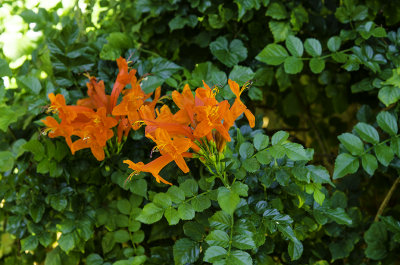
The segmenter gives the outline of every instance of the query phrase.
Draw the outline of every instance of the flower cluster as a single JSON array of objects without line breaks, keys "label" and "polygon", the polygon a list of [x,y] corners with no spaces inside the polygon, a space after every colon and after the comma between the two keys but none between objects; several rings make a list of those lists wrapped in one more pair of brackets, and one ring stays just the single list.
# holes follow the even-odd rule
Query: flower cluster
[{"label": "flower cluster", "polygon": [[[105,90],[105,86],[103,81],[98,82],[95,77],[88,76],[89,80],[87,84],[88,89],[87,93],[89,97],[84,99],[78,100],[77,105],[67,105],[64,96],[60,94],[55,95],[52,93],[48,95],[51,102],[48,112],[54,113],[58,115],[58,120],[49,115],[42,121],[47,127],[44,131],[48,136],[52,138],[60,136],[64,137],[72,153],[85,148],[90,148],[93,154],[99,161],[104,160],[107,142],[115,135],[115,131],[114,127],[118,126],[116,130],[118,145],[120,145],[122,140],[126,138],[131,129],[137,130],[140,126],[137,125],[141,118],[138,111],[140,107],[145,106],[150,110],[154,110],[155,105],[160,95],[160,88],[157,88],[154,100],[150,102],[146,101],[152,94],[145,94],[139,85],[141,80],[137,80],[136,75],[136,70],[128,70],[128,62],[120,57],[117,61],[119,73],[113,87],[111,95],[106,95]],[[121,93],[124,95],[120,104],[116,106],[117,100]],[[131,89],[123,89],[130,83]]]},{"label": "flower cluster", "polygon": [[[146,95],[140,86],[141,80],[136,78],[136,70],[132,69],[129,72],[127,60],[120,58],[116,61],[120,70],[110,96],[106,95],[104,82],[90,76],[87,85],[89,98],[78,100],[77,105],[67,105],[63,95],[48,94],[51,104],[47,111],[58,114],[58,119],[49,116],[42,120],[47,127],[45,131],[51,138],[60,136],[64,137],[73,155],[79,149],[90,148],[94,156],[100,161],[105,158],[105,152],[108,153],[107,144],[116,133],[119,152],[122,139],[126,140],[127,135],[131,129],[138,130],[141,126],[146,125],[145,135],[156,144],[151,153],[158,152],[162,155],[145,165],[143,162],[135,163],[129,160],[124,160],[134,172],[128,177],[141,172],[149,172],[160,182],[171,184],[159,175],[160,171],[173,160],[183,172],[188,173],[189,169],[184,158],[199,157],[204,164],[213,156],[214,152],[222,152],[225,147],[226,142],[231,140],[228,132],[238,117],[244,113],[253,128],[255,121],[254,115],[247,108],[240,99],[241,94],[248,84],[247,82],[241,89],[238,84],[232,80],[228,81],[229,86],[236,97],[232,107],[226,99],[220,102],[215,98],[219,87],[210,88],[204,81],[204,86],[196,89],[194,95],[187,84],[181,93],[177,91],[172,91],[172,98],[179,110],[173,114],[167,105],[163,105],[158,109],[154,108],[160,98],[160,88],[156,89],[154,99],[149,102],[152,93]],[[119,94],[123,95],[121,102],[117,105]],[[130,83],[130,89],[125,88]]]},{"label": "flower cluster", "polygon": [[[139,113],[142,118],[141,122],[146,125],[145,132],[147,137],[156,143],[156,145],[151,152],[158,151],[162,155],[145,165],[143,162],[135,163],[129,160],[124,160],[134,172],[129,177],[140,172],[149,172],[155,177],[157,181],[172,185],[158,174],[168,163],[174,161],[183,172],[188,173],[189,169],[183,157],[199,157],[202,162],[208,161],[214,152],[209,150],[214,146],[219,152],[223,151],[226,142],[231,140],[228,130],[233,126],[236,119],[244,113],[248,120],[251,127],[254,127],[255,119],[254,115],[250,112],[240,99],[240,95],[246,87],[246,83],[241,89],[236,82],[229,80],[228,83],[236,98],[232,107],[227,100],[219,102],[215,97],[218,92],[218,87],[211,88],[203,81],[204,87],[197,88],[194,95],[187,84],[181,94],[177,91],[173,91],[172,98],[179,110],[174,115],[168,106],[164,105],[156,112],[148,106],[144,105],[140,107]],[[192,152],[188,152],[191,148]]]}]

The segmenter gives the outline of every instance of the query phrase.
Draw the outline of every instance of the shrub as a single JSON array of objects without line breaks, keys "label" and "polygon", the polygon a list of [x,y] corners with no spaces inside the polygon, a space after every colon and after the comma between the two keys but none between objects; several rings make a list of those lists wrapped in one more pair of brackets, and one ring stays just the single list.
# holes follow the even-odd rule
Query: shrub
[{"label": "shrub", "polygon": [[0,264],[40,264],[51,265],[82,264],[322,264],[397,264],[400,229],[397,192],[400,149],[398,122],[400,92],[398,10],[396,1],[385,3],[376,0],[360,1],[213,1],[206,0],[168,1],[139,0],[54,2],[5,0],[0,5],[0,99],[0,133],[1,137],[0,166]]}]

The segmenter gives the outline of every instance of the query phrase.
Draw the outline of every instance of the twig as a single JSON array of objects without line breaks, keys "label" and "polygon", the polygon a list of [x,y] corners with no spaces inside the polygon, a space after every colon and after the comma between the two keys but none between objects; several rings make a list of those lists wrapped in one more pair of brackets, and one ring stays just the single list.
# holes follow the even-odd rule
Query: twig
[{"label": "twig", "polygon": [[400,177],[398,177],[394,182],[385,197],[379,208],[374,220],[375,222],[379,221],[379,216],[382,215],[383,212],[392,196],[397,186],[400,182]]}]

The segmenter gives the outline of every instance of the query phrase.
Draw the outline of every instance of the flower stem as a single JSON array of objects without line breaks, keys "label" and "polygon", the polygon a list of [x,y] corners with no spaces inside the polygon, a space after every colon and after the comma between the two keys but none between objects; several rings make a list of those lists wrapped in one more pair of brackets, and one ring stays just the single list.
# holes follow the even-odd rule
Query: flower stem
[{"label": "flower stem", "polygon": [[400,177],[397,177],[397,178],[392,185],[390,189],[386,195],[379,208],[374,220],[375,222],[379,221],[379,218],[382,214],[392,196],[397,186],[400,182]]}]

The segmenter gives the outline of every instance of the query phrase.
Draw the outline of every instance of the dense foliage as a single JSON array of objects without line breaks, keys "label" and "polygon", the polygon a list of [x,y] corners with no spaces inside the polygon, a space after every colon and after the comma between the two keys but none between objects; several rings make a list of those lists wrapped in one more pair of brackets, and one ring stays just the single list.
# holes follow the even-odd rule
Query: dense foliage
[{"label": "dense foliage", "polygon": [[[182,1],[130,0],[113,1],[95,0],[57,1],[3,0],[0,4],[0,226],[0,264],[90,265],[191,264],[241,265],[254,264],[397,264],[400,259],[400,206],[399,202],[400,136],[398,125],[400,90],[400,4],[396,1],[362,0],[305,0]],[[179,123],[176,114],[184,108],[192,119],[183,124],[195,135],[189,149],[188,137],[155,122],[167,109],[172,110],[167,119]],[[209,87],[210,111],[203,116],[178,98]],[[54,129],[70,116],[54,111],[55,104],[68,105],[71,113],[84,105],[85,126],[77,118],[68,134]],[[229,126],[224,126],[239,95],[248,112]],[[122,111],[124,100],[134,89],[138,89],[132,101],[141,99],[140,106]],[[160,172],[146,165],[168,155],[171,161]],[[201,120],[212,116],[207,133],[194,132]],[[152,108],[152,120],[139,112],[141,105]],[[126,57],[130,73],[129,82],[120,77],[128,72],[120,62]],[[119,111],[106,110],[110,100]],[[201,100],[192,105],[196,108],[208,105]],[[222,126],[228,133],[221,145]],[[211,109],[223,104],[226,112]],[[158,182],[161,178],[172,185]],[[97,138],[96,144],[87,140]]]}]

